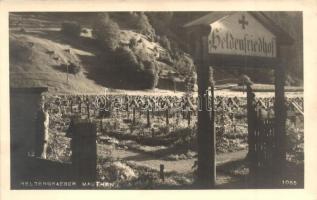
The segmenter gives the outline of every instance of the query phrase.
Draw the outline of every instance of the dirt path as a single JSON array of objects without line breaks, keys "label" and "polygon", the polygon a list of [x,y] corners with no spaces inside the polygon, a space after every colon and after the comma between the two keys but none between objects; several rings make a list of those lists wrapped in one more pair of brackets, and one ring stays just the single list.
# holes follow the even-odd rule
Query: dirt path
[{"label": "dirt path", "polygon": [[[161,159],[149,154],[143,153],[138,152],[126,149],[119,149],[115,147],[112,150],[111,156],[115,158],[122,159],[126,161],[133,161],[137,165],[144,166],[148,167],[152,169],[159,170],[160,168],[160,164],[164,164],[165,170],[167,172],[175,171],[178,173],[187,173],[192,171],[192,167],[197,158],[182,160],[169,161]],[[216,164],[219,165],[230,161],[234,161],[242,159],[246,156],[247,152],[246,149],[242,151],[235,152],[218,154],[216,158]],[[100,156],[104,156],[102,152],[107,149],[109,149],[109,145],[98,145],[98,152]]]}]

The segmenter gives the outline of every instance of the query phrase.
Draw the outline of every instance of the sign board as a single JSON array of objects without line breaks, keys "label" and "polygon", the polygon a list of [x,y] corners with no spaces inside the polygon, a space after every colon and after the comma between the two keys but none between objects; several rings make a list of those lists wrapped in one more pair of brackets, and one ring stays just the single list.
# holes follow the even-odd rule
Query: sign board
[{"label": "sign board", "polygon": [[208,50],[210,54],[238,55],[245,56],[252,56],[272,58],[276,58],[276,36],[268,30],[250,14],[246,12],[238,12],[224,17],[210,24],[211,28],[211,32],[208,38]]}]

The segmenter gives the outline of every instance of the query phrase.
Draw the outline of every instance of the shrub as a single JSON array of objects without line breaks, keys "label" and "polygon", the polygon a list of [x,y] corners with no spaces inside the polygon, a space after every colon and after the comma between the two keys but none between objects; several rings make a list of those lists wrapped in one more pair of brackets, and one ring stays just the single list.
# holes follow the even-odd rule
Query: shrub
[{"label": "shrub", "polygon": [[148,17],[143,13],[139,13],[136,17],[136,23],[135,25],[137,30],[141,33],[148,36],[152,39],[153,39],[155,34],[154,31],[154,30],[148,19]]},{"label": "shrub", "polygon": [[74,74],[78,74],[81,70],[81,67],[80,66],[73,63],[70,63],[68,66],[68,73]]},{"label": "shrub", "polygon": [[173,60],[172,59],[168,53],[161,53],[160,52],[159,57],[157,60],[164,63],[168,65],[172,65],[173,64]]},{"label": "shrub", "polygon": [[129,48],[124,47],[120,47],[115,50],[112,62],[115,67],[113,70],[116,75],[121,82],[126,85],[135,85],[132,83],[135,83],[136,75],[137,72],[140,67],[137,58],[134,54]]},{"label": "shrub", "polygon": [[79,23],[75,22],[64,22],[62,23],[61,32],[64,34],[70,36],[79,37],[81,32],[81,25]]},{"label": "shrub", "polygon": [[169,40],[166,35],[164,35],[160,37],[160,43],[163,47],[169,51],[171,51],[171,45]]},{"label": "shrub", "polygon": [[97,17],[96,21],[93,26],[92,34],[103,46],[103,47],[112,51],[119,47],[120,31],[118,24],[109,18],[108,14],[101,14]]},{"label": "shrub", "polygon": [[157,85],[158,79],[157,71],[155,63],[148,60],[143,60],[143,57],[137,57],[131,49],[124,47],[120,47],[115,51],[114,60],[113,58],[114,63],[113,63],[116,67],[114,71],[120,80],[126,85],[130,86],[134,86],[134,88],[143,89],[152,89]]},{"label": "shrub", "polygon": [[153,60],[155,58],[145,50],[146,48],[146,47],[143,42],[142,47],[142,48],[135,49],[134,51],[133,51],[137,58],[139,62],[139,63],[144,62],[149,60]]},{"label": "shrub", "polygon": [[185,55],[179,55],[179,57],[177,61],[175,62],[174,66],[176,70],[179,74],[185,78],[185,82],[187,90],[191,92],[192,91],[194,90],[195,85],[197,81],[197,78],[195,66],[192,60],[192,59]]},{"label": "shrub", "polygon": [[145,89],[152,89],[156,87],[158,82],[158,75],[155,63],[150,61],[144,61],[143,63],[144,67],[144,71],[143,74],[144,74],[142,82]]},{"label": "shrub", "polygon": [[121,73],[127,73],[127,77],[125,78],[129,78],[130,74],[128,73],[133,72],[138,68],[139,68],[139,64],[137,58],[133,52],[128,48],[124,47],[119,47],[115,52],[115,54],[114,61],[117,66],[116,71],[120,72]]},{"label": "shrub", "polygon": [[137,41],[134,37],[130,39],[129,44],[129,48],[131,49],[135,48],[137,44]]}]

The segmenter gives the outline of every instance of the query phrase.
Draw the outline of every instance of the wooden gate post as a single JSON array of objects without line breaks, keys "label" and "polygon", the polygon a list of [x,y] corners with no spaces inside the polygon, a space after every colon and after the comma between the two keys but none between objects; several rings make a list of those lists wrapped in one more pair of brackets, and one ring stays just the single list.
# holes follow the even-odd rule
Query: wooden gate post
[{"label": "wooden gate post", "polygon": [[96,128],[95,124],[91,122],[86,120],[86,121],[78,119],[78,120],[74,121],[74,125],[72,131],[72,141],[71,139],[72,157],[71,155],[72,161],[73,177],[80,187],[81,182],[94,182],[96,179],[96,161],[97,157],[96,144]]},{"label": "wooden gate post", "polygon": [[275,102],[274,106],[275,116],[275,131],[276,137],[275,142],[276,140],[276,152],[273,153],[274,157],[274,163],[276,163],[274,171],[277,175],[281,176],[277,178],[276,183],[278,185],[282,184],[280,183],[283,170],[285,168],[286,154],[286,148],[285,144],[286,136],[286,131],[285,127],[286,119],[286,113],[284,88],[285,82],[285,67],[281,61],[281,64],[275,68]]},{"label": "wooden gate post", "polygon": [[254,128],[255,122],[256,114],[254,102],[255,100],[255,95],[253,92],[251,85],[247,85],[247,114],[248,132],[248,150],[249,148],[248,155],[248,159],[249,157],[250,161],[253,161],[254,157],[254,150],[255,152],[254,145],[254,136],[255,126]]},{"label": "wooden gate post", "polygon": [[216,183],[216,132],[215,127],[216,129],[215,120],[215,108],[214,104],[215,100],[214,89],[213,72],[214,74],[213,68],[209,68],[210,71],[209,76],[209,82],[211,90],[211,117],[210,121],[211,127],[211,133],[210,131],[211,137],[211,151],[212,155],[211,160],[212,175],[213,187]]},{"label": "wooden gate post", "polygon": [[208,36],[211,30],[211,26],[203,26],[195,27],[195,32],[191,35],[195,38],[191,38],[194,42],[194,53],[195,63],[197,66],[198,90],[198,95],[201,99],[201,109],[198,113],[198,131],[197,135],[198,145],[198,157],[197,180],[198,186],[201,188],[210,188],[215,186],[215,180],[216,176],[215,171],[215,139],[214,134],[213,127],[209,111],[207,107],[208,99],[208,90],[210,70],[208,62],[209,58],[208,51]]}]

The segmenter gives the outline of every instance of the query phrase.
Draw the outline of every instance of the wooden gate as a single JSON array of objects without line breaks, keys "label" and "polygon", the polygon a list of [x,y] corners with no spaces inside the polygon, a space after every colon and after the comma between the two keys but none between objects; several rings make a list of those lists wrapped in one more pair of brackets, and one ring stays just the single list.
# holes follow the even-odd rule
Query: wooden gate
[{"label": "wooden gate", "polygon": [[251,86],[248,86],[247,92],[248,124],[248,144],[249,148],[248,157],[250,169],[250,180],[256,187],[260,187],[272,186],[274,183],[273,176],[274,178],[274,163],[275,157],[277,153],[277,147],[276,145],[277,137],[274,126],[275,122],[274,117],[266,107],[260,102],[255,100],[255,95],[252,90]]}]

